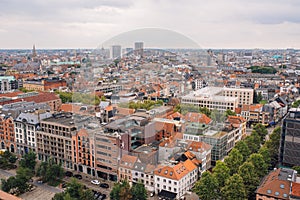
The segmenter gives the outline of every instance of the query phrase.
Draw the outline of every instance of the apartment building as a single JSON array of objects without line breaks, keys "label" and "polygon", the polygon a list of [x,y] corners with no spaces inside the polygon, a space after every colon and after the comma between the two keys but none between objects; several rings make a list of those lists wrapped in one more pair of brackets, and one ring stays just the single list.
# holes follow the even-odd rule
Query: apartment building
[{"label": "apartment building", "polygon": [[128,180],[129,183],[132,183],[133,177],[132,171],[134,168],[135,163],[139,160],[138,159],[136,156],[127,155],[123,155],[121,158],[119,165],[119,169],[118,174],[119,180]]},{"label": "apartment building", "polygon": [[36,132],[40,127],[40,121],[44,119],[50,118],[52,115],[49,111],[45,110],[41,110],[36,107],[35,109],[29,110],[25,110],[18,115],[18,117],[14,120],[15,126],[15,140],[17,149],[17,153],[20,155],[24,155],[30,151],[36,151]]},{"label": "apartment building", "polygon": [[135,163],[131,171],[132,173],[132,183],[140,183],[144,184],[147,191],[154,192],[154,174],[155,166],[150,164],[148,164],[141,162],[135,162]]},{"label": "apartment building", "polygon": [[120,134],[116,132],[102,131],[100,131],[95,134],[95,140],[94,138],[95,146],[95,155],[96,159],[95,160],[97,176],[107,180],[117,181],[118,179],[118,165],[121,158],[122,152],[124,149],[125,142],[124,141],[128,140],[128,134]]},{"label": "apartment building", "polygon": [[60,163],[64,168],[75,169],[75,166],[73,160],[73,145],[72,136],[76,135],[78,131],[88,124],[91,119],[89,116],[75,115],[71,113],[56,113],[51,117],[40,121],[40,129],[36,131],[37,151],[37,155],[39,160],[44,161],[49,160],[47,159],[52,158],[56,163]]},{"label": "apartment building", "polygon": [[254,104],[252,105],[243,105],[241,109],[241,113],[240,116],[244,118],[248,121],[252,123],[260,123],[266,125],[268,125],[270,122],[270,113],[266,111],[265,112],[264,105],[260,104]]},{"label": "apartment building", "polygon": [[15,138],[14,124],[14,120],[12,116],[7,114],[1,114],[0,117],[0,133],[1,145],[1,149],[5,149],[11,152],[15,153],[16,149]]},{"label": "apartment building", "polygon": [[198,179],[198,171],[197,167],[191,160],[187,159],[186,161],[177,163],[177,164],[158,167],[157,168],[154,172],[155,187],[155,193],[159,196],[163,198],[173,199],[177,198],[178,199],[184,195],[187,191],[191,190],[195,183]]},{"label": "apartment building", "polygon": [[94,122],[90,122],[92,123],[87,124],[84,128],[80,129],[76,135],[72,135],[73,151],[72,157],[72,161],[74,164],[74,170],[88,174],[92,176],[96,176],[95,152],[95,135],[101,130],[98,124]]}]

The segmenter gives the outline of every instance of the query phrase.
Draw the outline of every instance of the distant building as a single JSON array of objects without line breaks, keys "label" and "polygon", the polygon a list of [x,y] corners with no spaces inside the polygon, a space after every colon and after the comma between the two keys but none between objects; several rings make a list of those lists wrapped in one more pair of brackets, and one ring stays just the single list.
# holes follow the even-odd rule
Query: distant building
[{"label": "distant building", "polygon": [[143,56],[144,47],[144,43],[142,42],[136,42],[135,41],[134,46],[135,55],[139,56]]},{"label": "distant building", "polygon": [[298,108],[291,108],[285,118],[283,120],[280,143],[280,150],[279,161],[282,165],[287,166],[299,166],[300,164],[300,113],[300,109]]},{"label": "distant building", "polygon": [[19,85],[17,80],[12,76],[0,76],[0,93],[6,93],[11,92],[19,88]]},{"label": "distant building", "polygon": [[119,45],[113,45],[111,48],[111,58],[114,59],[121,58],[121,46]]},{"label": "distant building", "polygon": [[36,79],[32,80],[27,80],[23,82],[23,87],[28,90],[41,91],[49,91],[54,89],[58,89],[61,87],[66,87],[67,85],[66,81],[63,79],[41,79],[35,80]]},{"label": "distant building", "polygon": [[211,110],[216,109],[220,111],[224,111],[229,110],[235,111],[235,109],[242,106],[243,104],[250,105],[253,103],[253,89],[241,88],[214,87],[204,87],[204,88],[194,91],[189,94],[182,97],[182,104],[190,104],[196,106],[202,107],[206,107]]}]

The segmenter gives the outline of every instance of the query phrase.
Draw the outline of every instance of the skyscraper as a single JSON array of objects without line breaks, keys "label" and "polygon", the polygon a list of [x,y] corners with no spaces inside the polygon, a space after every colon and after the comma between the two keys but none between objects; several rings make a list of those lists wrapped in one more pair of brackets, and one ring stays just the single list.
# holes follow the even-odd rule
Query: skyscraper
[{"label": "skyscraper", "polygon": [[121,46],[119,45],[112,45],[111,50],[111,58],[114,59],[122,57],[121,56]]},{"label": "skyscraper", "polygon": [[143,56],[143,52],[144,44],[143,42],[135,42],[134,45],[135,55],[139,56]]},{"label": "skyscraper", "polygon": [[281,133],[280,144],[279,160],[280,164],[284,165],[285,166],[299,166],[300,164],[300,113],[300,109],[298,108],[291,108],[286,116],[283,121],[282,129]]}]

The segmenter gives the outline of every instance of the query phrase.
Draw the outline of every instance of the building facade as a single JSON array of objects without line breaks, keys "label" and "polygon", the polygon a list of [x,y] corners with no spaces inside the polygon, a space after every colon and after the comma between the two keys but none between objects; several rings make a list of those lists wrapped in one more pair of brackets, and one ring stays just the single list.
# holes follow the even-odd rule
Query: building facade
[{"label": "building facade", "polygon": [[281,133],[280,144],[279,161],[282,165],[287,166],[299,166],[300,164],[300,113],[300,109],[298,108],[292,108],[286,116],[283,121]]}]

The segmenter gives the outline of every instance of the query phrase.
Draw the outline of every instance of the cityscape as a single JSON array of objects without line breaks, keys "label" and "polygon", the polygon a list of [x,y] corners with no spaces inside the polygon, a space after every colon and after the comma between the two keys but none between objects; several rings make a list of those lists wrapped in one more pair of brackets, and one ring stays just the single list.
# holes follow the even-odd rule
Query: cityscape
[{"label": "cityscape", "polygon": [[[7,200],[147,200],[274,200],[300,200],[300,61],[299,26],[298,2],[292,0],[287,2],[273,1],[244,3],[237,1],[209,3],[192,1],[190,6],[187,2],[155,1],[143,0],[135,3],[131,1],[88,1],[84,4],[79,1],[44,3],[29,0],[28,5],[18,1],[0,2],[0,25],[0,200]],[[215,30],[221,23],[223,29]],[[199,27],[192,23],[199,20]],[[274,15],[268,8],[279,15]]]}]

